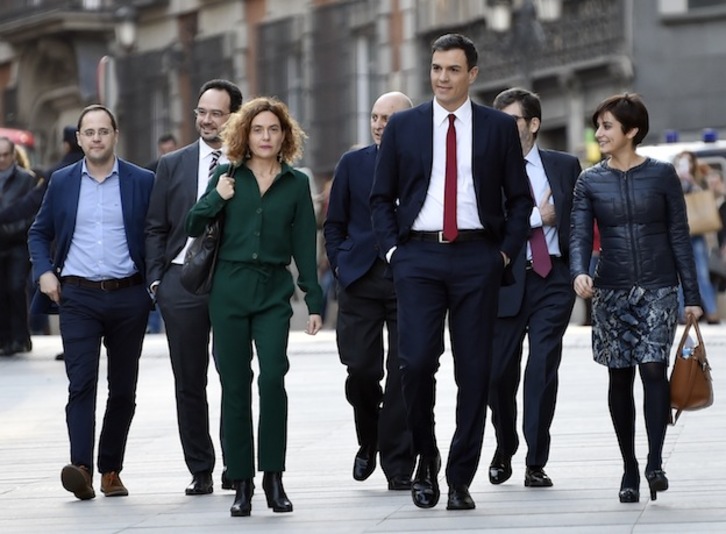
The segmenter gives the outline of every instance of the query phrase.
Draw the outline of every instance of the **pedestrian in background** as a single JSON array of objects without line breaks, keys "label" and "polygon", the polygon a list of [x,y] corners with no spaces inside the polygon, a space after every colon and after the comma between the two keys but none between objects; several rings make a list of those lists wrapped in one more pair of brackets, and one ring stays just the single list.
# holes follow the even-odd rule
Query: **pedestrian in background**
[{"label": "pedestrian in background", "polygon": [[[29,211],[8,222],[0,224],[0,355],[9,356],[19,353],[26,353],[32,350],[32,344],[30,336],[27,288],[27,280],[30,269],[30,263],[27,245],[27,232],[33,220],[35,212]],[[18,203],[35,188],[37,180],[30,170],[24,168],[16,162],[16,145],[8,137],[0,137],[0,210],[7,209]]]},{"label": "pedestrian in background", "polygon": [[[717,301],[717,291],[710,279],[709,264],[709,248],[705,234],[693,234],[690,238],[695,262],[698,285],[702,300],[701,304],[705,312],[705,318],[709,324],[720,324]],[[683,193],[687,194],[708,189],[708,185],[704,175],[701,171],[697,157],[693,152],[683,151],[674,157],[674,165],[681,181]],[[685,316],[682,292],[679,292],[679,317],[681,322],[685,322]]]},{"label": "pedestrian in background", "polygon": [[[399,91],[380,95],[372,107],[370,121],[373,144],[344,154],[335,169],[324,227],[325,242],[330,268],[338,283],[338,314],[336,324],[336,341],[341,362],[346,366],[348,375],[345,385],[346,398],[353,408],[359,449],[354,458],[353,479],[364,481],[375,471],[379,451],[381,464],[390,490],[410,490],[415,459],[412,455],[411,436],[406,426],[398,356],[397,304],[394,286],[384,257],[377,245],[372,226],[369,200],[378,149],[387,122],[395,112],[413,107],[410,98]],[[388,336],[388,355],[384,349],[384,325]],[[386,379],[385,388],[380,387],[385,372]]]},{"label": "pedestrian in background", "polygon": [[316,250],[316,224],[308,177],[290,166],[301,157],[304,133],[282,102],[272,98],[261,97],[248,102],[230,118],[223,130],[222,137],[231,164],[218,168],[203,195],[189,213],[185,226],[190,236],[199,236],[214,218],[223,215],[223,231],[209,299],[210,313],[222,385],[224,439],[229,477],[236,484],[236,496],[230,511],[232,516],[249,516],[254,488],[255,461],[251,399],[253,342],[258,356],[259,378],[258,469],[264,472],[262,484],[268,506],[275,512],[292,512],[293,506],[285,492],[282,482],[287,446],[287,399],[284,378],[289,368],[287,348],[292,310],[290,302],[294,289],[288,266],[293,258],[299,272],[297,284],[304,293],[309,315],[306,332],[314,336],[322,326],[322,292],[317,279]]},{"label": "pedestrian in background", "polygon": [[[648,133],[649,121],[647,109],[638,94],[613,95],[601,102],[593,114],[592,121],[604,160],[583,172],[576,183],[571,223],[570,268],[575,290],[581,298],[592,298],[592,335],[594,360],[609,368],[608,404],[624,465],[619,495],[620,503],[639,502],[640,475],[635,446],[635,405],[633,388],[636,366],[643,384],[645,423],[648,441],[648,453],[645,475],[653,501],[658,492],[668,490],[669,483],[662,466],[662,450],[670,413],[670,398],[667,367],[677,325],[679,281],[682,286],[686,303],[685,312],[699,318],[702,313],[683,195],[676,171],[671,164],[644,157],[636,153],[636,147]],[[597,222],[600,233],[601,251],[595,279],[589,275],[593,236],[593,222]]]},{"label": "pedestrian in background", "polygon": [[101,343],[106,347],[108,396],[98,447],[98,469],[101,474],[101,491],[107,496],[126,496],[128,492],[119,475],[122,470],[127,437],[134,413],[139,360],[151,301],[144,282],[144,223],[154,179],[153,173],[118,158],[115,154],[119,134],[116,120],[111,111],[101,105],[92,105],[82,110],[78,123],[78,140],[86,156],[80,161],[55,172],[29,234],[28,242],[33,264],[33,276],[40,286],[33,303],[36,311],[48,313],[52,304],[58,309],[69,386],[66,412],[71,462],[61,470],[61,481],[64,488],[83,501],[94,497],[93,476],[97,388]]}]

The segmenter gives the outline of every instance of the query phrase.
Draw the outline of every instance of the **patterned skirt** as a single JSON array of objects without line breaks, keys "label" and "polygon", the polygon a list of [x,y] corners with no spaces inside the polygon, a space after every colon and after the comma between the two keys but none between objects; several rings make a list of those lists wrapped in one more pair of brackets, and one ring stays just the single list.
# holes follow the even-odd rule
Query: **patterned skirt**
[{"label": "patterned skirt", "polygon": [[592,333],[593,355],[596,362],[611,368],[627,368],[643,363],[655,362],[668,364],[670,351],[675,338],[678,306],[677,287],[669,287],[654,289],[647,289],[636,286],[628,290],[595,288],[592,306]]}]

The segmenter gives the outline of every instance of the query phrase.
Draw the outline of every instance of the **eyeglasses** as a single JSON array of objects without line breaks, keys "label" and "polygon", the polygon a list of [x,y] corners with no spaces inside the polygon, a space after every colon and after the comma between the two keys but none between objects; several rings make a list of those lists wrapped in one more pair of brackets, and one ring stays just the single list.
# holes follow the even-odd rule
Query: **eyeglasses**
[{"label": "eyeglasses", "polygon": [[218,120],[231,113],[226,113],[219,110],[208,110],[201,108],[195,108],[193,111],[196,117],[201,117],[203,118],[207,116],[211,117],[213,119]]},{"label": "eyeglasses", "polygon": [[97,134],[101,137],[106,137],[112,134],[113,130],[105,128],[102,128],[98,130],[89,129],[81,131],[80,134],[84,137],[89,138],[94,138]]}]

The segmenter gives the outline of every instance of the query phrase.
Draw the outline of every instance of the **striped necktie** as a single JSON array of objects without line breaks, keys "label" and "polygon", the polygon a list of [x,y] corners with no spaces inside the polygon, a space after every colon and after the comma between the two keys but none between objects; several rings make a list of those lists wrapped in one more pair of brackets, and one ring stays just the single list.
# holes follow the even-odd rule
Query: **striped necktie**
[{"label": "striped necktie", "polygon": [[213,175],[215,170],[218,165],[219,161],[222,151],[218,149],[211,152],[211,159],[209,167],[208,176],[210,180]]}]

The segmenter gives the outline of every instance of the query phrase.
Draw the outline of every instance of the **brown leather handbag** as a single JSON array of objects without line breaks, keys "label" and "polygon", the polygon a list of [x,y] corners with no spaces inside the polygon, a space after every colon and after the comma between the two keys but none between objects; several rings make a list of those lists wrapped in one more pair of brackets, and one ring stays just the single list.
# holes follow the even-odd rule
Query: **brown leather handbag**
[{"label": "brown leather handbag", "polygon": [[[675,414],[671,413],[671,424],[675,424],[683,411],[693,411],[709,407],[714,403],[711,373],[711,368],[707,359],[705,346],[697,320],[689,314],[676,354],[670,378],[670,387],[671,407]],[[697,337],[697,345],[688,348],[689,331],[692,327]]]}]

